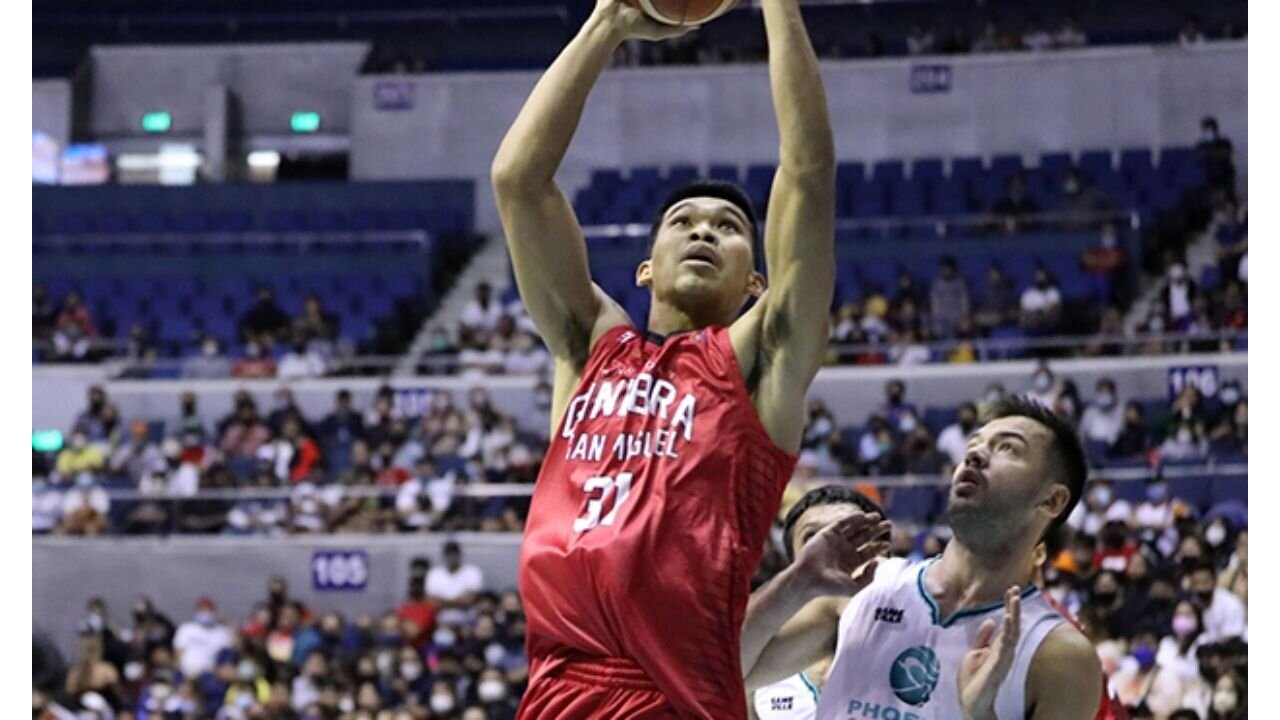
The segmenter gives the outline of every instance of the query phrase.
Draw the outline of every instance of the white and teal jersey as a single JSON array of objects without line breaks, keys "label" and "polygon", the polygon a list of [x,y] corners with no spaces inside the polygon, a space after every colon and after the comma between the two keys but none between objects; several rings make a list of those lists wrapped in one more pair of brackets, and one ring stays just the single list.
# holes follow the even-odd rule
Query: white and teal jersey
[{"label": "white and teal jersey", "polygon": [[761,720],[814,720],[819,698],[819,693],[815,685],[805,673],[801,672],[775,683],[758,688],[753,694],[753,702],[757,717]]},{"label": "white and teal jersey", "polygon": [[[817,715],[818,720],[948,720],[962,716],[956,682],[960,661],[971,648],[982,622],[989,618],[1000,619],[1004,603],[958,611],[942,619],[938,606],[925,588],[923,575],[936,558],[916,563],[897,558],[881,561],[872,583],[850,601],[840,618],[836,655],[822,692]],[[1001,720],[1013,720],[1025,717],[1025,679],[1032,659],[1041,641],[1064,620],[1031,585],[1023,592],[1021,630],[1013,666],[997,696],[996,713]]]}]

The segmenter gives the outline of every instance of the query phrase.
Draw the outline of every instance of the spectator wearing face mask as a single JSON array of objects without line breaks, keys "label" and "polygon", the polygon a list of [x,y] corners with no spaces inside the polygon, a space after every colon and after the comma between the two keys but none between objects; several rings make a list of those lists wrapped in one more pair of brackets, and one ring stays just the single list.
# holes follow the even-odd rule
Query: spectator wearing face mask
[{"label": "spectator wearing face mask", "polygon": [[1046,408],[1052,409],[1061,390],[1061,386],[1052,370],[1047,363],[1042,361],[1037,367],[1032,376],[1031,389],[1027,391],[1026,396]]},{"label": "spectator wearing face mask", "polygon": [[1201,609],[1192,600],[1182,599],[1175,604],[1170,627],[1170,634],[1163,638],[1158,648],[1157,659],[1164,673],[1168,674],[1171,680],[1176,680],[1177,693],[1169,693],[1180,698],[1182,686],[1196,677],[1198,670],[1196,651],[1203,643],[1203,622]]},{"label": "spectator wearing face mask", "polygon": [[300,673],[292,682],[291,695],[291,707],[298,712],[303,712],[306,708],[320,699],[321,688],[329,672],[328,662],[324,654],[318,650],[313,650],[307,654]]},{"label": "spectator wearing face mask", "polygon": [[1168,281],[1161,292],[1161,296],[1164,300],[1167,309],[1168,321],[1173,329],[1179,331],[1186,330],[1192,319],[1194,302],[1198,295],[1198,284],[1189,277],[1185,264],[1181,262],[1176,262],[1168,269]]},{"label": "spectator wearing face mask", "polygon": [[106,462],[106,458],[102,450],[95,444],[90,443],[87,434],[78,430],[72,433],[70,444],[59,451],[56,462],[56,473],[64,479],[71,479],[85,473],[92,474],[103,472]]},{"label": "spectator wearing face mask", "polygon": [[187,379],[219,379],[231,377],[232,365],[230,359],[223,354],[221,345],[215,337],[206,335],[201,342],[201,353],[184,361],[182,368],[182,378]]},{"label": "spectator wearing face mask", "polygon": [[471,564],[464,564],[462,560],[462,552],[457,542],[449,541],[443,547],[444,563],[430,569],[426,577],[426,594],[433,605],[439,609],[438,621],[442,624],[466,624],[469,620],[469,610],[476,596],[483,588],[483,575],[479,568]]},{"label": "spectator wearing face mask", "polygon": [[901,459],[898,454],[889,422],[884,416],[878,414],[872,417],[859,441],[858,459],[862,474],[879,475],[893,474],[900,469]]},{"label": "spectator wearing face mask", "polygon": [[178,664],[184,676],[193,678],[213,670],[218,653],[231,647],[232,641],[231,631],[227,626],[219,622],[215,614],[216,606],[210,597],[201,597],[196,601],[194,618],[180,625],[174,638],[174,649],[177,654]]},{"label": "spectator wearing face mask", "polygon": [[489,720],[510,720],[514,719],[517,702],[512,696],[506,679],[500,670],[492,667],[488,667],[481,672],[475,685],[471,702],[482,706],[485,716]]},{"label": "spectator wearing face mask", "polygon": [[457,693],[453,685],[442,680],[437,680],[432,686],[428,706],[437,717],[446,718],[453,718],[457,717],[458,706]]},{"label": "spectator wearing face mask", "polygon": [[1236,454],[1242,452],[1247,438],[1247,403],[1237,383],[1228,381],[1218,392],[1219,408],[1215,416],[1210,422],[1212,428],[1209,433],[1211,451],[1218,455]]},{"label": "spectator wearing face mask", "polygon": [[1116,673],[1111,679],[1111,684],[1115,689],[1117,697],[1126,707],[1138,707],[1146,702],[1159,671],[1156,655],[1157,633],[1149,628],[1145,628],[1135,633],[1130,645],[1130,655],[1122,660]]},{"label": "spectator wearing face mask", "polygon": [[1212,116],[1205,116],[1201,122],[1201,133],[1195,149],[1198,159],[1205,171],[1208,183],[1219,196],[1231,199],[1235,199],[1235,190],[1236,172],[1233,161],[1234,149],[1231,140],[1221,133],[1216,118]]},{"label": "spectator wearing face mask", "polygon": [[1243,678],[1240,674],[1232,671],[1223,674],[1217,681],[1214,686],[1210,710],[1207,720],[1242,720],[1248,717],[1247,708],[1247,688]]},{"label": "spectator wearing face mask", "polygon": [[420,651],[412,647],[403,647],[399,649],[397,677],[390,684],[391,705],[399,706],[406,703],[425,705],[429,702],[432,689],[432,678],[427,674],[423,656]]},{"label": "spectator wearing face mask", "polygon": [[61,519],[57,530],[57,534],[74,535],[100,535],[106,528],[111,499],[99,485],[94,475],[88,472],[81,472],[76,475],[74,485],[62,494]]},{"label": "spectator wearing face mask", "polygon": [[1167,482],[1161,477],[1153,477],[1147,481],[1145,492],[1145,499],[1135,508],[1133,518],[1136,528],[1160,532],[1172,525],[1174,520],[1174,508],[1169,496]]},{"label": "spectator wearing face mask", "polygon": [[959,407],[956,422],[944,428],[939,434],[937,442],[937,449],[947,455],[952,465],[959,465],[963,460],[970,435],[974,432],[977,426],[978,411],[976,406],[970,402],[966,402]]},{"label": "spectator wearing face mask", "polygon": [[1047,270],[1038,266],[1033,273],[1033,283],[1025,289],[1020,298],[1021,316],[1021,326],[1029,335],[1052,335],[1058,330],[1060,321],[1062,302],[1060,291],[1051,279]]},{"label": "spectator wearing face mask", "polygon": [[1131,537],[1131,533],[1126,521],[1129,514],[1127,510],[1119,511],[1113,506],[1106,515],[1107,520],[1099,533],[1099,548],[1094,560],[1094,566],[1100,570],[1123,574],[1127,571],[1130,559],[1138,552],[1138,547]]},{"label": "spectator wearing face mask", "polygon": [[878,413],[884,416],[892,428],[900,428],[903,415],[909,413],[914,416],[918,414],[916,406],[905,399],[906,388],[904,383],[900,380],[890,380],[885,387],[885,401],[878,410]]},{"label": "spectator wearing face mask", "polygon": [[1125,404],[1124,415],[1124,423],[1118,436],[1108,451],[1109,456],[1116,459],[1124,459],[1137,457],[1145,454],[1149,448],[1151,443],[1150,433],[1144,419],[1142,406],[1135,402]]},{"label": "spectator wearing face mask", "polygon": [[1079,431],[1082,438],[1087,441],[1104,443],[1109,447],[1117,440],[1124,426],[1124,409],[1118,400],[1114,381],[1108,378],[1098,380],[1094,397],[1085,410],[1079,425]]},{"label": "spectator wearing face mask", "polygon": [[[1112,517],[1111,513],[1127,517],[1131,507],[1126,501],[1116,498],[1114,487],[1110,481],[1098,478],[1089,484],[1082,501],[1068,518],[1068,524],[1082,533],[1092,537],[1098,536],[1108,518]],[[1089,557],[1089,564],[1092,564],[1093,557]]]},{"label": "spectator wearing face mask", "polygon": [[1204,628],[1203,639],[1204,643],[1213,643],[1233,637],[1244,638],[1247,634],[1246,610],[1242,602],[1234,595],[1225,589],[1217,587],[1216,570],[1210,561],[1202,560],[1193,564],[1184,581],[1194,603],[1201,609]]},{"label": "spectator wearing face mask", "polygon": [[126,478],[136,485],[145,474],[164,464],[164,458],[159,445],[151,441],[147,422],[137,421],[130,425],[129,441],[122,444],[112,455],[108,464],[109,471],[113,477]]},{"label": "spectator wearing face mask", "polygon": [[1164,440],[1159,449],[1161,460],[1192,460],[1204,458],[1208,453],[1208,443],[1203,435],[1202,426],[1188,421],[1179,421],[1175,427],[1174,431]]}]

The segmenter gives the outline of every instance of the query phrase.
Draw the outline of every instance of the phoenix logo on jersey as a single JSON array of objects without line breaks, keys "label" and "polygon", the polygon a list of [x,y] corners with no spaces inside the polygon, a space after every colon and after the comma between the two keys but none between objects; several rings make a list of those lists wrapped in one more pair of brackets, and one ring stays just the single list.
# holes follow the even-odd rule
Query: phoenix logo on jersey
[{"label": "phoenix logo on jersey", "polygon": [[904,702],[917,707],[926,705],[938,683],[940,672],[940,662],[932,649],[924,646],[916,646],[903,651],[895,660],[890,671],[890,684],[895,695]]}]

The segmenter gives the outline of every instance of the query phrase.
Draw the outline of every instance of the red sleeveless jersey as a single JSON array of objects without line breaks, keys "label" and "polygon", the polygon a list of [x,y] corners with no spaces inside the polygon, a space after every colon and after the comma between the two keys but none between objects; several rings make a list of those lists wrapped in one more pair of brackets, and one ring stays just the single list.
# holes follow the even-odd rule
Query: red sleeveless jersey
[{"label": "red sleeveless jersey", "polygon": [[521,553],[520,584],[527,620],[530,688],[575,664],[613,658],[654,685],[677,716],[729,720],[747,717],[740,661],[740,633],[753,574],[797,458],[776,446],[763,428],[750,400],[725,327],[680,332],[659,345],[630,325],[608,331],[594,346],[574,395],[551,442],[533,494]]}]

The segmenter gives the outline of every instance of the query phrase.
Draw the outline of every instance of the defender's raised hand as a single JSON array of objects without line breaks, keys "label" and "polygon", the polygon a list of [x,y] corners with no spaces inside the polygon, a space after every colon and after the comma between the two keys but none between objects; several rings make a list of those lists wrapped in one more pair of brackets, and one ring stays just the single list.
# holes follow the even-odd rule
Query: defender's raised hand
[{"label": "defender's raised hand", "polygon": [[866,587],[873,579],[876,566],[876,557],[887,551],[890,523],[870,514],[857,513],[824,529],[807,542],[796,558],[792,574],[796,581],[802,583],[808,595],[815,597],[827,595],[851,596]]},{"label": "defender's raised hand", "polygon": [[986,620],[980,628],[972,650],[967,653],[958,670],[957,684],[965,720],[983,720],[995,717],[994,706],[999,689],[1011,669],[1020,635],[1020,608],[1021,594],[1016,586],[1006,591],[1004,612],[998,631],[994,620]]}]

